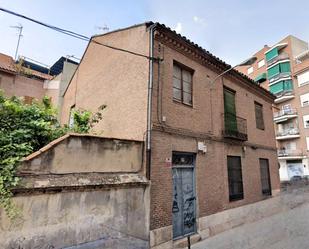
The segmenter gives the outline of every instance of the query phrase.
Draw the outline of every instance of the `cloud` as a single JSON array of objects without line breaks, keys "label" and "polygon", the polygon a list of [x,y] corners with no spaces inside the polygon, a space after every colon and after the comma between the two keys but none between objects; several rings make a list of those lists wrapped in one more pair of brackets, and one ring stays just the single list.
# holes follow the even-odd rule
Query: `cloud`
[{"label": "cloud", "polygon": [[177,33],[181,33],[182,29],[182,23],[178,22],[175,28],[174,29]]},{"label": "cloud", "polygon": [[203,18],[201,18],[197,16],[193,16],[193,21],[196,23],[201,25],[205,27],[207,26],[207,23],[205,19]]}]

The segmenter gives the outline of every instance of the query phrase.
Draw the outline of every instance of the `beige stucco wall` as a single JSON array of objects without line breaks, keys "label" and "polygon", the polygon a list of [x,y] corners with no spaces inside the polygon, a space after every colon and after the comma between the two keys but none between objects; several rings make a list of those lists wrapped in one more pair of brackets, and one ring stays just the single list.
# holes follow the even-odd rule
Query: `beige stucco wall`
[{"label": "beige stucco wall", "polygon": [[29,155],[30,159],[26,159],[21,166],[20,170],[24,172],[47,173],[70,173],[93,172],[111,172],[115,173],[120,172],[140,172],[142,165],[142,161],[143,146],[141,142],[126,140],[121,140],[85,135],[87,136],[69,136],[54,145],[55,141],[51,144],[42,149],[40,154],[33,156]]},{"label": "beige stucco wall", "polygon": [[[149,65],[146,58],[141,57],[104,47],[94,43],[90,43],[76,72],[71,81],[64,98],[62,113],[62,123],[68,123],[70,109],[74,104],[76,108],[88,109],[95,112],[99,106],[103,104],[107,105],[103,115],[103,120],[94,128],[98,131],[104,131],[104,135],[114,137],[118,137],[126,139],[131,139],[144,140],[144,134],[146,130],[147,116],[147,98],[148,76]],[[145,55],[149,55],[149,35],[144,25],[118,31],[92,38],[99,42],[140,53]]]}]

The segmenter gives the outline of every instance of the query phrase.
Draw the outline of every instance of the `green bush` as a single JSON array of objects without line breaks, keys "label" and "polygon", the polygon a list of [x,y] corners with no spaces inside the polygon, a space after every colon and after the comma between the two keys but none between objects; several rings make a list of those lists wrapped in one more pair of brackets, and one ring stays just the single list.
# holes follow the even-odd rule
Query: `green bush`
[{"label": "green bush", "polygon": [[102,118],[102,112],[106,106],[101,106],[98,112],[94,114],[88,111],[78,110],[73,111],[74,123],[70,129],[68,126],[61,127],[56,117],[56,111],[52,106],[49,98],[44,97],[42,101],[36,101],[31,104],[24,104],[22,99],[16,97],[8,98],[4,96],[0,91],[0,207],[2,207],[10,218],[14,218],[18,213],[16,208],[11,201],[12,193],[12,189],[18,185],[19,179],[16,175],[16,171],[21,160],[26,156],[33,152],[38,150],[53,140],[69,132],[84,133],[88,133],[95,123],[99,122]]}]

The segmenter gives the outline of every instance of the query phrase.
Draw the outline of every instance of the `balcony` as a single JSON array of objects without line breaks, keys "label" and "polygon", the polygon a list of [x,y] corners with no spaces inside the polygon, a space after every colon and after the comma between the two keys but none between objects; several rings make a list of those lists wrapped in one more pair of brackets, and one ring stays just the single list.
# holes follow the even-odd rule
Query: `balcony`
[{"label": "balcony", "polygon": [[269,79],[269,85],[275,84],[277,81],[282,80],[286,80],[291,79],[291,72],[282,72],[278,73],[278,74],[274,76]]},{"label": "balcony", "polygon": [[296,109],[285,109],[287,110],[282,110],[278,112],[275,112],[274,115],[274,122],[278,123],[286,121],[293,118],[297,117],[297,113]]},{"label": "balcony", "polygon": [[278,159],[302,159],[304,155],[302,151],[303,150],[293,150],[281,149],[277,151]]},{"label": "balcony", "polygon": [[276,139],[279,140],[284,140],[298,138],[300,137],[299,130],[298,128],[290,128],[292,129],[288,129],[281,131],[277,131],[276,134]]},{"label": "balcony", "polygon": [[283,52],[284,53],[281,53],[277,56],[273,58],[268,61],[267,62],[267,67],[269,67],[274,64],[280,61],[285,60],[289,60],[289,56],[288,54]]},{"label": "balcony", "polygon": [[222,132],[222,135],[226,138],[234,139],[242,141],[246,141],[248,140],[247,129],[247,120],[230,113],[225,113],[224,115],[223,113],[224,124],[224,128]]},{"label": "balcony", "polygon": [[276,98],[274,102],[277,103],[275,104],[281,103],[294,98],[295,97],[294,95],[294,91],[289,89],[290,90],[284,90],[276,94],[275,94],[277,98]]}]

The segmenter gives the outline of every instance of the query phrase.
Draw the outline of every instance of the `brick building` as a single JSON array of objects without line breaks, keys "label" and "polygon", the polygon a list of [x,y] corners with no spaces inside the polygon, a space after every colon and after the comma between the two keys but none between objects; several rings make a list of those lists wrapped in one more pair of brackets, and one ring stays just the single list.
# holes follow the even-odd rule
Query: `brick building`
[{"label": "brick building", "polygon": [[257,63],[249,67],[239,67],[238,70],[246,74],[257,82],[261,86],[271,91],[276,97],[273,111],[274,115],[273,119],[275,128],[278,152],[278,157],[280,165],[280,178],[282,181],[289,180],[295,176],[302,176],[309,175],[309,152],[309,111],[308,107],[309,101],[309,76],[308,43],[290,35],[271,47],[266,45],[254,55],[258,58]]},{"label": "brick building", "polygon": [[[210,83],[217,75],[231,67],[212,54],[161,24],[146,23],[93,37],[84,54],[82,60],[65,92],[62,113],[62,123],[68,123],[70,119],[70,112],[74,107],[95,111],[102,104],[106,104],[103,121],[95,127],[98,133],[103,132],[103,136],[127,139],[133,139],[145,142],[145,152],[142,171],[151,181],[150,204],[150,246],[154,248],[171,248],[178,240],[188,235],[205,236],[207,224],[205,217],[222,211],[262,200],[278,192],[280,187],[275,136],[272,117],[272,104],[275,97],[270,93],[236,70],[232,70],[212,85]],[[105,47],[107,45],[135,52],[134,54]]]},{"label": "brick building", "polygon": [[45,93],[43,86],[44,81],[52,78],[52,76],[29,68],[15,62],[12,57],[4,54],[0,53],[0,89],[3,90],[5,95],[10,96],[16,95],[14,96],[24,97],[26,102],[30,102],[34,98],[38,99],[42,99]]},{"label": "brick building", "polygon": [[54,65],[49,68],[30,61],[22,57],[17,62],[10,56],[0,53],[0,88],[6,96],[13,96],[23,97],[26,103],[30,103],[34,99],[40,100],[45,96],[51,97],[52,104],[60,110],[62,105],[63,91],[67,86],[78,64],[78,63],[62,56]]}]

